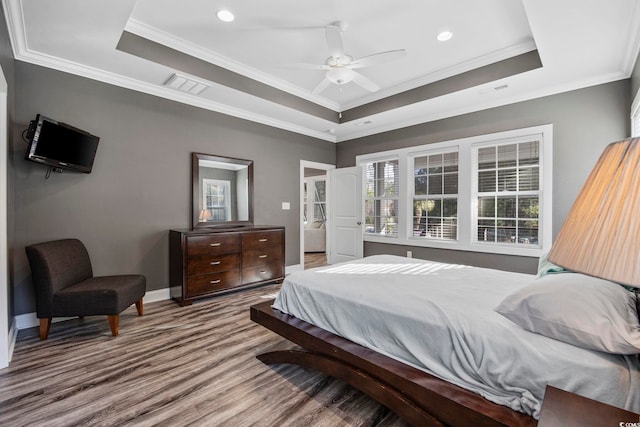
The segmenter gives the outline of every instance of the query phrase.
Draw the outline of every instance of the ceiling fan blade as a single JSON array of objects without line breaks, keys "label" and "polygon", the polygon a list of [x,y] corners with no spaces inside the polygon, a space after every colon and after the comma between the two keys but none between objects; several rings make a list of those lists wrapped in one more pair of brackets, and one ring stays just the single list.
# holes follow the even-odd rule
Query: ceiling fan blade
[{"label": "ceiling fan blade", "polygon": [[312,94],[316,95],[318,94],[328,87],[331,83],[327,78],[325,78],[313,89]]},{"label": "ceiling fan blade", "polygon": [[369,79],[363,75],[355,71],[353,71],[353,82],[357,84],[363,88],[369,91],[374,92],[378,91],[380,89],[379,86]]},{"label": "ceiling fan blade", "polygon": [[407,51],[403,49],[398,50],[394,50],[382,52],[363,57],[364,58],[357,59],[348,64],[348,68],[360,68],[391,61],[396,60],[405,56]]},{"label": "ceiling fan blade", "polygon": [[328,45],[330,55],[335,59],[344,57],[344,50],[341,32],[341,28],[339,25],[331,24],[326,27],[326,33],[327,47]]},{"label": "ceiling fan blade", "polygon": [[322,70],[329,70],[331,67],[325,64],[319,64],[299,63],[292,63],[288,64],[284,64],[280,66],[288,68],[305,69]]}]

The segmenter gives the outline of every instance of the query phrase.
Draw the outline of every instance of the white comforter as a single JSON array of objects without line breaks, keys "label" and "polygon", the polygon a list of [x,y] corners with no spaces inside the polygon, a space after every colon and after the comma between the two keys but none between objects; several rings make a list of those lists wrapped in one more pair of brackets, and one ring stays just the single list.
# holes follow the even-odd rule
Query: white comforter
[{"label": "white comforter", "polygon": [[640,412],[640,364],[636,356],[619,356],[584,349],[526,331],[493,310],[506,295],[531,282],[535,276],[466,266],[445,264],[386,255],[379,255],[352,262],[295,273],[287,276],[273,307],[362,345],[477,393],[494,402],[539,418],[545,388],[548,384],[636,412]]}]

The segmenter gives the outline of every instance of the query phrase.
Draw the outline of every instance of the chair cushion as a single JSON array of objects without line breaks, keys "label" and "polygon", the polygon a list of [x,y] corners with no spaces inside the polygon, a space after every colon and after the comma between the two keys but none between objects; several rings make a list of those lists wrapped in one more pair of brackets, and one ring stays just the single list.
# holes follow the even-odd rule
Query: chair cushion
[{"label": "chair cushion", "polygon": [[102,315],[114,315],[118,314],[143,297],[146,291],[146,280],[144,275],[117,275],[115,276],[104,276],[91,278],[65,288],[55,293],[53,297],[53,316],[79,316]]}]

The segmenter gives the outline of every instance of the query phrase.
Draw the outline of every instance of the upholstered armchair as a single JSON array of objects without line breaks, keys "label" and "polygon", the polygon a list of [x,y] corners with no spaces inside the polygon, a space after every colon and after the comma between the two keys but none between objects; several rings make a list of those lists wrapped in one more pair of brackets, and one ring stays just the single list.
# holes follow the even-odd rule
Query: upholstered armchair
[{"label": "upholstered armchair", "polygon": [[146,291],[146,277],[141,275],[121,275],[94,277],[88,252],[82,242],[76,239],[65,239],[30,245],[25,248],[32,273],[36,299],[36,312],[40,322],[40,339],[47,339],[53,317],[81,317],[95,315],[107,315],[113,337],[118,336],[119,314],[135,302],[139,317],[143,315],[143,297]]}]

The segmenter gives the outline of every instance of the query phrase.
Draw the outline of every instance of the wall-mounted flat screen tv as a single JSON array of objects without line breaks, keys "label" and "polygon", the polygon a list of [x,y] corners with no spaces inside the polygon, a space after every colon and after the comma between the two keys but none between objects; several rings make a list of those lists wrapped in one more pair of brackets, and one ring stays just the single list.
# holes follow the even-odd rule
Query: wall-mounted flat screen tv
[{"label": "wall-mounted flat screen tv", "polygon": [[99,140],[99,137],[61,122],[37,114],[36,119],[31,122],[27,136],[29,143],[26,159],[55,168],[61,168],[86,173],[91,172]]}]

